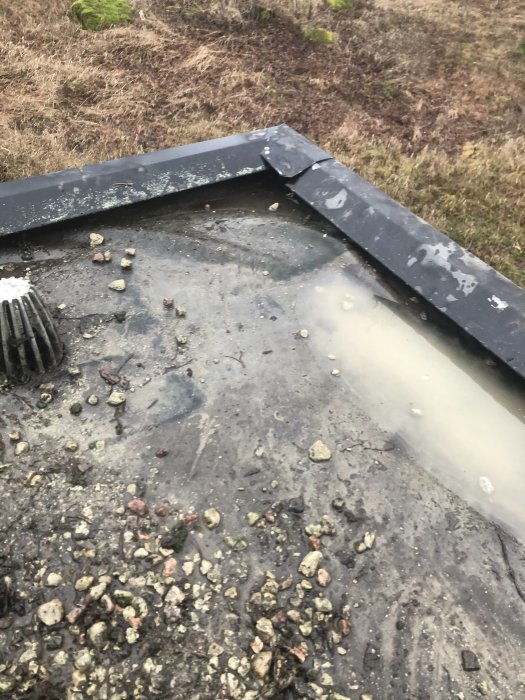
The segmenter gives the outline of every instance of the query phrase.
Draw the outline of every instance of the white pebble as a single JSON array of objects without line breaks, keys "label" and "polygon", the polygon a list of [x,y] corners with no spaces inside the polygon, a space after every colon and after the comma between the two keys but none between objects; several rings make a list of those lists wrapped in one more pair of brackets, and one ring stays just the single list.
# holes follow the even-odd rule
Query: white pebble
[{"label": "white pebble", "polygon": [[488,495],[492,494],[494,491],[494,487],[491,482],[489,478],[485,476],[481,476],[479,479],[479,483],[480,487],[483,491],[485,493]]}]

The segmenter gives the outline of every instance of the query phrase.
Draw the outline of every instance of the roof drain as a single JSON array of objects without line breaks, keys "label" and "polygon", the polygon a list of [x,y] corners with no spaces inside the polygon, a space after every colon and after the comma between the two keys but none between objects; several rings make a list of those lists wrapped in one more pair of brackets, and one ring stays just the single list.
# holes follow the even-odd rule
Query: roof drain
[{"label": "roof drain", "polygon": [[19,382],[27,381],[29,374],[42,374],[58,365],[63,357],[63,345],[50,312],[45,303],[30,281],[24,278],[10,277],[0,280],[0,372],[5,374],[9,379]]}]

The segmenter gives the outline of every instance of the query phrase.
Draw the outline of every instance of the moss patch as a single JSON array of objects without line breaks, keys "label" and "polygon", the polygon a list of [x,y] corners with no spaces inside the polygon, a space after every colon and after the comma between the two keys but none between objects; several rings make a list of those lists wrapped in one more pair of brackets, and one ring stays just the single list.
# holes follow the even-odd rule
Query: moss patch
[{"label": "moss patch", "polygon": [[128,0],[76,0],[73,4],[70,9],[71,16],[76,20],[81,23],[84,28],[94,31],[98,31],[118,25],[125,24],[132,20],[133,13],[133,9]]},{"label": "moss patch", "polygon": [[516,58],[521,59],[525,59],[525,40],[524,40],[518,44],[514,52],[515,59]]},{"label": "moss patch", "polygon": [[352,9],[353,5],[353,0],[326,0],[326,4],[331,8],[336,9]]},{"label": "moss patch", "polygon": [[301,32],[302,36],[306,39],[314,42],[326,45],[332,44],[335,38],[334,33],[330,31],[323,28],[315,27],[302,27]]}]

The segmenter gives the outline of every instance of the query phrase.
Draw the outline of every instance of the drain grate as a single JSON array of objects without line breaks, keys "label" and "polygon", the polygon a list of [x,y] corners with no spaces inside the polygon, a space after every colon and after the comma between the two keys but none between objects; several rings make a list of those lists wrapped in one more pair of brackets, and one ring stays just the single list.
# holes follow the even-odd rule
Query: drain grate
[{"label": "drain grate", "polygon": [[13,380],[24,381],[30,373],[42,374],[60,363],[63,355],[63,346],[53,319],[42,298],[30,282],[23,278],[12,277],[0,279],[0,302],[1,306],[0,321],[0,370]]}]

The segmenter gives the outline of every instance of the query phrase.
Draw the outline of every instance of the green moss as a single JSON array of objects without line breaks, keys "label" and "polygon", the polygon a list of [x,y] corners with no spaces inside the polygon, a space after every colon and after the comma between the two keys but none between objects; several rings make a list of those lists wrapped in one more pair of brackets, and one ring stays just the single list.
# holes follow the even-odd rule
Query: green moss
[{"label": "green moss", "polygon": [[94,31],[102,30],[131,21],[133,14],[133,8],[128,0],[75,0],[70,9],[71,16],[76,20],[81,23],[84,28]]},{"label": "green moss", "polygon": [[525,40],[524,40],[518,44],[514,52],[515,59],[516,58],[521,59],[525,59]]},{"label": "green moss", "polygon": [[326,45],[333,43],[335,37],[334,33],[328,30],[322,28],[314,27],[304,27],[301,29],[301,33],[304,38],[314,42],[319,43]]},{"label": "green moss", "polygon": [[352,9],[353,5],[353,0],[326,0],[326,4],[331,8],[336,9]]},{"label": "green moss", "polygon": [[274,12],[269,8],[264,6],[259,6],[258,9],[259,18],[263,21],[267,22],[272,20],[276,17],[275,16]]},{"label": "green moss", "polygon": [[382,86],[383,93],[386,97],[393,98],[400,94],[400,88],[398,84],[394,81],[385,81]]}]

